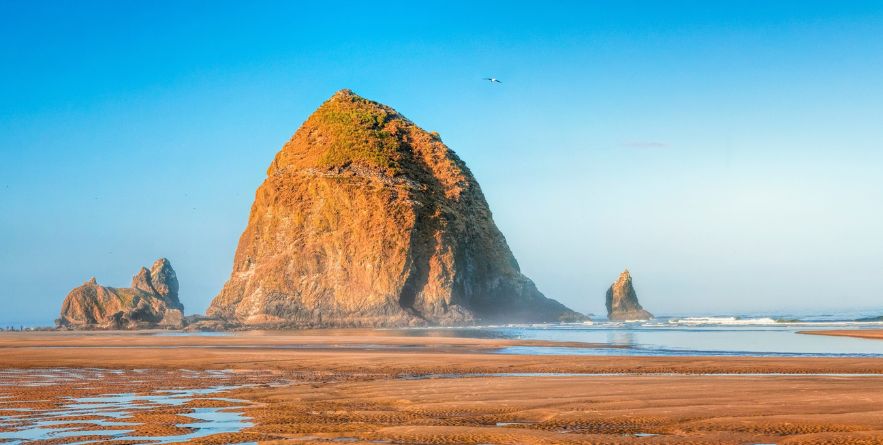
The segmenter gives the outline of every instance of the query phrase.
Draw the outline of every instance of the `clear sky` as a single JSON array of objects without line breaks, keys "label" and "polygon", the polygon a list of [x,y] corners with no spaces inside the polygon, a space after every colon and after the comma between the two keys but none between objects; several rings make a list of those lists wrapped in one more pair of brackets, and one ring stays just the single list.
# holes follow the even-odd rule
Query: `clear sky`
[{"label": "clear sky", "polygon": [[[313,109],[342,87],[392,106],[427,130],[436,131],[472,168],[522,268],[546,294],[582,312],[603,313],[604,291],[623,268],[630,267],[643,304],[655,314],[748,312],[877,308],[883,311],[883,3],[877,1],[718,1],[468,2],[337,2],[325,8],[318,2],[68,1],[0,0],[0,322],[52,323],[67,292],[93,275],[105,285],[127,286],[138,267],[167,256],[177,270],[187,313],[202,312],[230,274],[233,252],[270,159]],[[504,81],[498,86],[480,80],[489,75]]]}]

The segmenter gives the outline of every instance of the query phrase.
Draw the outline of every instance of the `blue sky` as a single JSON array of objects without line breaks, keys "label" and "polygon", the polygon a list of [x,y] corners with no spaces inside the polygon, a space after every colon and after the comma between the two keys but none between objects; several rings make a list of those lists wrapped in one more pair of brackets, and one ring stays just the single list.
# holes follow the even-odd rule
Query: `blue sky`
[{"label": "blue sky", "polygon": [[[94,275],[105,285],[127,286],[136,269],[163,255],[171,260],[181,280],[181,298],[189,312],[202,312],[229,274],[237,239],[245,226],[252,197],[272,157],[314,108],[338,89],[346,88],[394,107],[427,130],[437,131],[474,171],[522,268],[546,294],[584,312],[602,313],[604,291],[624,267],[631,268],[644,306],[659,314],[829,310],[833,308],[883,308],[883,6],[878,2],[679,2],[611,1],[529,4],[425,2],[341,3],[329,7],[283,2],[68,2],[2,1],[0,9],[0,322],[51,323],[67,291]],[[502,79],[501,86],[480,81],[488,75]]]}]

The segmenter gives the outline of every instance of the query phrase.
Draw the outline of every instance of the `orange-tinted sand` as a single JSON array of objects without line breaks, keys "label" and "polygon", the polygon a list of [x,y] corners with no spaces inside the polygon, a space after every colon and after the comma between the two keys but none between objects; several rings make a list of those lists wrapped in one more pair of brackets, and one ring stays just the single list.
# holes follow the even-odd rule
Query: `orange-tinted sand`
[{"label": "orange-tinted sand", "polygon": [[[331,440],[357,440],[362,443],[476,444],[665,443],[821,443],[840,444],[883,443],[883,359],[848,358],[641,357],[529,356],[492,354],[493,349],[519,343],[511,340],[377,336],[351,330],[307,335],[238,335],[231,337],[159,337],[146,335],[91,333],[0,334],[0,368],[59,367],[150,368],[159,373],[183,369],[270,370],[293,381],[292,385],[248,387],[224,395],[254,402],[244,410],[256,424],[240,433],[206,438],[203,443],[221,443],[237,440],[288,443],[327,443]],[[482,377],[407,379],[402,377],[427,374],[466,373],[519,373],[524,372],[596,373],[582,376]],[[186,410],[158,414],[143,418],[145,431],[164,432],[173,418],[187,415]],[[790,375],[707,375],[703,373],[785,373]],[[857,374],[831,376],[818,373]]]},{"label": "orange-tinted sand", "polygon": [[854,329],[852,330],[831,330],[809,331],[801,331],[800,334],[836,336],[841,336],[868,339],[883,339],[883,330],[879,329],[864,329],[860,330]]}]

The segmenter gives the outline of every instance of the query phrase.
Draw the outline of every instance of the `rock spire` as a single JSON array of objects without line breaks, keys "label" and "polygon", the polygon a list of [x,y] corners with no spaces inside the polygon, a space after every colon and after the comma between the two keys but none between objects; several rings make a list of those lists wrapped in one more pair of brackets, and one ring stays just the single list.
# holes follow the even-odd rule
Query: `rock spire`
[{"label": "rock spire", "polygon": [[653,318],[653,315],[643,309],[639,302],[632,283],[632,277],[627,269],[621,273],[617,281],[611,285],[606,294],[606,306],[609,320],[644,320]]}]

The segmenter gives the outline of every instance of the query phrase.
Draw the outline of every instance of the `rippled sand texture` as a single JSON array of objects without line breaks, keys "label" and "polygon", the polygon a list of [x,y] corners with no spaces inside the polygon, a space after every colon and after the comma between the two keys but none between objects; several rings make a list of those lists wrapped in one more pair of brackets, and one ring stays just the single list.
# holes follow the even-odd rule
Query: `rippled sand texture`
[{"label": "rippled sand texture", "polygon": [[242,408],[254,405],[246,400],[223,397],[230,389],[279,382],[281,377],[276,373],[237,371],[149,370],[145,369],[125,370],[55,368],[39,369],[0,369],[0,443],[26,443],[49,444],[84,443],[112,441],[116,443],[176,443],[191,440],[220,443],[241,438],[254,439],[260,436],[236,433],[254,424],[242,414]]},{"label": "rippled sand texture", "polygon": [[[0,337],[0,367],[33,369],[4,370],[0,392],[4,432],[46,419],[46,413],[63,408],[77,398],[80,403],[107,403],[107,394],[138,395],[146,409],[129,409],[121,416],[93,417],[104,413],[80,413],[58,417],[82,439],[110,440],[107,431],[133,430],[125,435],[142,444],[151,438],[202,443],[260,442],[273,443],[532,444],[663,444],[753,444],[757,443],[858,444],[883,443],[883,359],[868,358],[634,357],[527,356],[491,354],[491,350],[512,345],[498,340],[338,336],[238,336],[229,338],[159,337],[105,334]],[[199,435],[200,409],[217,408],[237,423],[237,430]],[[177,405],[156,403],[168,389],[186,400]],[[22,408],[42,414],[21,420]],[[80,369],[97,364],[120,371]],[[71,437],[60,437],[50,443],[72,443]],[[475,376],[468,373],[498,373],[510,375]],[[47,370],[48,366],[75,368]],[[581,375],[546,375],[555,372]]]},{"label": "rippled sand texture", "polygon": [[680,444],[811,443],[883,443],[883,377],[760,376],[677,376],[619,376],[454,378],[419,380],[380,380],[303,385],[271,390],[255,390],[239,395],[267,404],[262,407],[245,410],[257,422],[252,431],[315,441],[357,437],[361,441],[383,440],[398,443],[467,444],[553,444],[676,443]]}]

